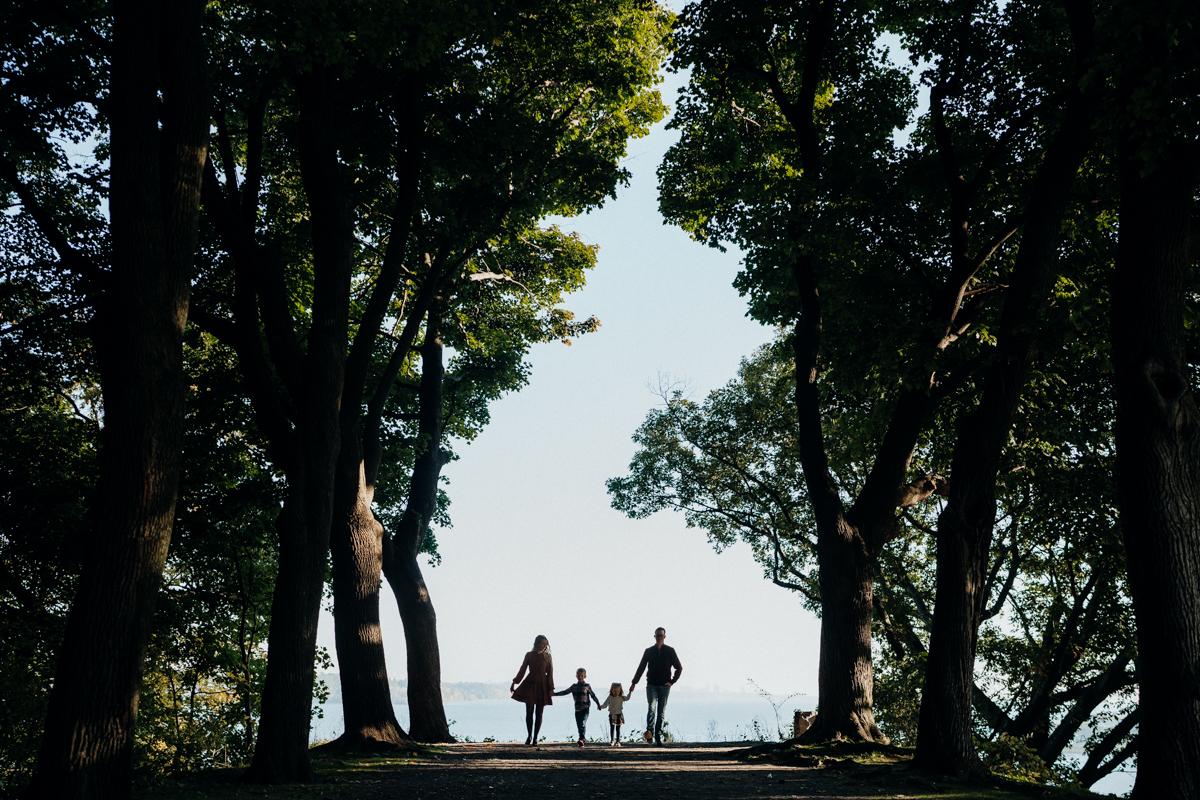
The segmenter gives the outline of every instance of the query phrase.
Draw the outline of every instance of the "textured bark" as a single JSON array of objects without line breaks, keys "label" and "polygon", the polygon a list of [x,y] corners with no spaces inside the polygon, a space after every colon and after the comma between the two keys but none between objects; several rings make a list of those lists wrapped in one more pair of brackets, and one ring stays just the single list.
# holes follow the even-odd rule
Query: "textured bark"
[{"label": "textured bark", "polygon": [[42,798],[116,798],[130,795],[132,740],[144,650],[172,529],[180,468],[184,407],[182,347],[198,221],[201,173],[207,142],[207,103],[203,75],[202,3],[119,2],[115,5],[110,108],[112,269],[109,282],[97,299],[93,331],[104,402],[99,475],[93,509],[94,528],[62,644],[35,776],[28,796]]},{"label": "textured bark", "polygon": [[[793,339],[795,364],[798,449],[817,528],[817,557],[822,598],[822,627],[817,721],[803,736],[808,741],[839,738],[887,742],[874,721],[871,645],[874,564],[883,546],[897,531],[896,507],[918,503],[944,488],[944,481],[933,476],[908,484],[907,474],[919,434],[927,425],[937,400],[931,391],[945,327],[952,327],[969,274],[952,274],[946,291],[955,297],[955,303],[933,302],[930,314],[938,324],[937,344],[910,367],[911,377],[899,393],[864,486],[847,511],[830,471],[823,437],[818,386],[822,314],[813,253],[804,251],[804,221],[794,218],[789,233],[799,250],[791,266],[800,306]],[[791,100],[775,72],[766,72],[768,87],[796,136],[806,189],[816,192],[821,181],[822,151],[813,112],[816,90],[826,69],[823,62],[833,31],[836,4],[829,0],[809,4],[799,96]]]},{"label": "textured bark", "polygon": [[[813,254],[801,250],[794,258],[791,270],[801,303],[793,337],[798,449],[817,527],[817,551],[822,611],[817,720],[804,734],[805,741],[840,738],[887,742],[874,721],[872,704],[873,670],[871,657],[872,587],[872,557],[859,529],[850,523],[830,471],[822,429],[818,382],[822,324],[821,307]],[[766,77],[772,94],[796,136],[806,189],[816,192],[821,177],[822,155],[817,126],[813,114],[816,92],[826,68],[824,60],[832,35],[836,4],[830,0],[809,3],[798,97],[789,98],[777,74],[768,70]],[[800,248],[805,240],[803,222],[795,218],[791,223],[790,236]],[[888,493],[894,511],[895,484]]]},{"label": "textured bark", "polygon": [[410,740],[396,719],[391,696],[379,617],[380,590],[383,561],[383,528],[373,514],[374,481],[368,479],[357,436],[344,441],[339,459],[333,532],[331,540],[333,579],[335,637],[345,730],[335,745],[347,748],[371,749],[403,745]]},{"label": "textured bark", "polygon": [[328,497],[322,504],[320,480],[310,489],[303,467],[295,466],[287,472],[288,494],[276,524],[280,542],[278,571],[271,609],[271,619],[268,635],[268,665],[261,703],[261,717],[254,756],[247,776],[249,780],[267,783],[299,782],[311,779],[308,749],[317,625],[325,571],[324,551],[312,542],[320,536],[321,505],[326,505],[323,530],[328,531]]},{"label": "textured bark", "polygon": [[[997,351],[984,377],[981,401],[961,419],[952,459],[948,503],[938,519],[936,601],[918,727],[918,739],[914,763],[923,768],[948,774],[967,775],[982,770],[974,747],[972,718],[973,678],[978,628],[984,612],[986,582],[996,510],[996,480],[1001,458],[1038,339],[1041,315],[1052,288],[1061,223],[1076,175],[1088,145],[1095,98],[1075,86],[1065,103],[1062,119],[1031,186],[1025,209],[1022,239],[1001,316]],[[1081,66],[1089,56],[1091,29],[1087,12],[1077,3],[1069,3],[1077,58]]]},{"label": "textured bark", "polygon": [[[308,749],[317,626],[332,519],[334,477],[340,442],[339,415],[347,346],[350,282],[353,266],[354,231],[349,189],[329,120],[337,117],[336,86],[327,76],[319,73],[298,80],[300,167],[312,223],[314,277],[312,318],[301,376],[292,375],[295,428],[283,442],[277,438],[273,448],[281,455],[289,489],[280,520],[280,556],[268,641],[268,660],[257,746],[246,778],[263,783],[306,781],[312,777]],[[271,354],[293,347],[290,339]],[[271,328],[269,311],[262,315]],[[275,358],[278,366],[287,359]]]},{"label": "textured bark", "polygon": [[389,563],[386,573],[387,580],[396,598],[405,632],[408,678],[407,696],[410,717],[409,732],[416,741],[432,743],[455,741],[450,733],[442,699],[440,677],[440,654],[437,637],[436,614],[416,558],[405,556]]},{"label": "textured bark", "polygon": [[436,626],[436,614],[418,562],[421,541],[435,511],[439,478],[446,459],[442,450],[442,394],[444,379],[443,348],[440,336],[440,305],[435,303],[428,312],[425,337],[422,347],[422,371],[419,390],[419,439],[423,446],[414,463],[407,506],[395,533],[386,543],[384,567],[385,575],[397,601],[405,633],[408,673],[409,732],[414,739],[424,742],[452,742],[441,696],[440,657]]},{"label": "textured bark", "polygon": [[[1127,135],[1121,158],[1120,231],[1112,310],[1112,328],[1117,408],[1116,423],[1118,498],[1137,628],[1140,720],[1137,777],[1132,797],[1171,800],[1200,797],[1200,523],[1200,416],[1185,359],[1184,309],[1192,272],[1189,237],[1194,211],[1198,154],[1195,147],[1172,146],[1165,136],[1155,139],[1155,128]],[[1165,103],[1156,124],[1170,126]],[[1146,158],[1142,155],[1156,146],[1166,151]]]},{"label": "textured bark", "polygon": [[[860,530],[849,522],[829,469],[822,430],[817,380],[821,330],[821,311],[811,258],[800,256],[793,268],[802,306],[793,339],[796,374],[795,402],[798,416],[798,448],[817,527],[817,555],[822,612],[817,715],[813,725],[802,735],[805,742],[838,739],[883,742],[887,740],[875,723],[873,712],[873,669],[871,653],[871,631],[873,607],[872,574],[874,559]],[[891,487],[889,508],[894,511],[897,486]]]},{"label": "textured bark", "polygon": [[819,537],[818,556],[822,615],[818,680],[819,700],[816,720],[801,738],[806,741],[841,739],[887,743],[887,739],[876,725],[873,714],[873,668],[871,650],[871,635],[873,604],[873,560],[864,549],[861,536],[843,522],[843,528],[837,535]]},{"label": "textured bark", "polygon": [[[342,698],[344,732],[334,746],[349,749],[374,749],[399,746],[412,741],[395,718],[379,619],[379,598],[383,561],[383,530],[371,508],[381,460],[379,440],[382,406],[364,415],[362,408],[370,356],[378,336],[378,331],[398,285],[411,222],[415,210],[418,172],[415,155],[411,146],[400,156],[400,192],[380,273],[348,357],[341,416],[342,438],[335,490],[335,507],[331,537],[335,636]],[[408,353],[418,332],[420,322],[432,299],[434,276],[429,276],[411,306],[407,321],[395,346],[397,352]],[[380,378],[376,394],[386,395],[394,376],[386,374]]]},{"label": "textured bark", "polygon": [[[936,597],[918,729],[918,764],[929,769],[963,775],[981,770],[974,744],[971,713],[974,697],[973,671],[978,626],[984,601],[978,588],[983,585],[986,559],[980,557],[979,550],[988,545],[980,539],[984,532],[964,525],[958,517],[948,517],[944,511],[938,523]],[[959,472],[955,469],[951,478],[957,482]],[[990,518],[986,536],[990,539]]]}]

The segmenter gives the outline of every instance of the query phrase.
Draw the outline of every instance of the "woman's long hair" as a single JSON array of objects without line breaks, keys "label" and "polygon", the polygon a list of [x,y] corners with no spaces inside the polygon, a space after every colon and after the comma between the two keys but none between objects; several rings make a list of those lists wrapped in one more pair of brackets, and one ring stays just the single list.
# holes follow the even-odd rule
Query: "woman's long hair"
[{"label": "woman's long hair", "polygon": [[545,654],[552,667],[552,656],[549,641],[547,637],[539,634],[535,638],[532,648],[532,653],[537,653],[542,652],[542,646],[544,645]]}]

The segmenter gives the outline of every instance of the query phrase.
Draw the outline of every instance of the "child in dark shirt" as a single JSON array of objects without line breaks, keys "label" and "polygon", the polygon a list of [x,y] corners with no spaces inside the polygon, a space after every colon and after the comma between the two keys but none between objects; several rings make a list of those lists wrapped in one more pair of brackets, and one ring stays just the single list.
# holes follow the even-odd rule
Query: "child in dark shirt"
[{"label": "child in dark shirt", "polygon": [[586,681],[587,674],[585,668],[579,668],[576,672],[577,682],[566,689],[552,693],[556,696],[572,694],[575,705],[575,715],[578,731],[578,747],[584,747],[586,724],[590,711],[590,704],[593,700],[599,709],[600,703],[591,686]]}]

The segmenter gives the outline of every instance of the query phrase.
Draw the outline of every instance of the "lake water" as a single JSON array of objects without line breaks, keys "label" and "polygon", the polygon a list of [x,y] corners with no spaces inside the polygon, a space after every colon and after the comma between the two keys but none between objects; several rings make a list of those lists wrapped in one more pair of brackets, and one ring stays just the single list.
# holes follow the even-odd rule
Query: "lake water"
[{"label": "lake water", "polygon": [[[778,726],[770,703],[754,695],[690,694],[678,693],[671,696],[666,710],[669,728],[674,738],[683,741],[738,741],[763,738],[778,738]],[[525,740],[524,706],[509,699],[488,699],[444,704],[452,734],[462,740],[481,741],[487,737],[502,741],[521,741]],[[550,741],[574,741],[576,737],[573,707],[569,697],[563,697],[545,709],[541,734]],[[323,706],[324,719],[314,719],[312,735],[314,741],[334,738],[343,731],[340,702],[332,701]],[[643,730],[646,706],[643,693],[639,692],[626,705],[623,737]],[[792,708],[810,710],[815,707],[815,698],[799,697],[779,712],[785,734],[790,735]],[[588,723],[588,737],[607,738],[607,710],[597,711],[593,708]],[[408,726],[408,710],[406,705],[396,705],[396,714],[402,725]]]},{"label": "lake water", "polygon": [[[770,703],[761,697],[745,694],[693,693],[677,692],[671,695],[667,709],[669,727],[675,739],[682,741],[739,741],[777,738],[780,726],[790,736],[792,710],[813,710],[816,697],[802,695],[790,700],[779,710],[778,721]],[[526,735],[523,706],[509,699],[483,699],[463,702],[446,702],[445,707],[452,734],[460,740],[477,742],[489,738],[501,741],[523,741]],[[576,735],[573,708],[568,698],[561,698],[545,710],[542,734],[549,741],[575,741]],[[335,699],[322,706],[323,718],[313,720],[312,741],[335,739],[343,731],[341,705]],[[1134,772],[1118,772],[1109,775],[1093,788],[1097,793],[1125,796],[1133,788]],[[623,737],[639,734],[644,726],[645,702],[643,693],[639,692],[627,705]],[[589,738],[607,738],[607,712],[593,709],[588,722]],[[408,727],[407,705],[396,705],[396,714],[402,725]]]}]

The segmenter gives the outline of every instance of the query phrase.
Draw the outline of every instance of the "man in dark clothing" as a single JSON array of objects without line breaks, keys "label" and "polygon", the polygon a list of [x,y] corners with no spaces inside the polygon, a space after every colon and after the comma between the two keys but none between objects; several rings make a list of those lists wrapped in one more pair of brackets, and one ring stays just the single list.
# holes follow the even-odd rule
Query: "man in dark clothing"
[{"label": "man in dark clothing", "polygon": [[648,743],[652,735],[655,745],[662,746],[661,735],[667,701],[670,689],[678,680],[682,672],[682,667],[674,648],[665,645],[666,629],[659,626],[654,632],[655,644],[645,650],[630,686],[631,694],[645,670],[647,677],[647,696],[648,706],[645,738]]}]

